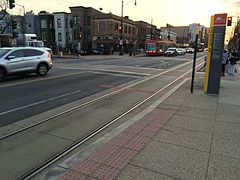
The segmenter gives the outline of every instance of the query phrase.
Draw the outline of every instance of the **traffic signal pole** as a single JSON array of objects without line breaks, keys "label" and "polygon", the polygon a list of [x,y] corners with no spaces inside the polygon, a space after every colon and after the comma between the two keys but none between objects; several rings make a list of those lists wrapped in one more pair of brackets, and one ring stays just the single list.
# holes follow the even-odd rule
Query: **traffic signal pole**
[{"label": "traffic signal pole", "polygon": [[192,74],[191,85],[191,93],[193,93],[194,82],[195,76],[195,71],[196,61],[197,53],[198,47],[197,49],[198,43],[198,39],[199,31],[197,28],[196,35],[195,44],[195,48],[193,62]]}]

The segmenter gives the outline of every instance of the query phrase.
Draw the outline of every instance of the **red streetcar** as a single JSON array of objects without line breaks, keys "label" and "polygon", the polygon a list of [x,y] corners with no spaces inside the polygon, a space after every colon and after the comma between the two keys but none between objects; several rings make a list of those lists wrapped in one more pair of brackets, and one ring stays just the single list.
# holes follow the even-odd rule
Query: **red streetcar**
[{"label": "red streetcar", "polygon": [[171,47],[175,47],[176,46],[176,42],[174,41],[170,41],[154,40],[147,40],[145,46],[145,51],[146,55],[150,56],[154,56],[163,55],[167,48]]}]

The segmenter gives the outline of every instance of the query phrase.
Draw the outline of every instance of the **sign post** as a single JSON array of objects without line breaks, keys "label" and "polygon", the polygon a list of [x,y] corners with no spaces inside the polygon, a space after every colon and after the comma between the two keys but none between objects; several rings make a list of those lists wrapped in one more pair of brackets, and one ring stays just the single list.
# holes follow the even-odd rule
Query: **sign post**
[{"label": "sign post", "polygon": [[205,74],[204,91],[205,93],[214,94],[219,94],[220,82],[221,75],[222,59],[223,57],[224,43],[226,26],[227,14],[215,14],[213,19],[213,17],[212,17],[210,30],[208,52]]},{"label": "sign post", "polygon": [[192,75],[191,84],[191,93],[193,93],[194,80],[195,74],[196,59],[197,55],[198,46],[198,42],[199,30],[199,26],[197,26],[196,31],[195,46],[194,56],[193,61]]}]

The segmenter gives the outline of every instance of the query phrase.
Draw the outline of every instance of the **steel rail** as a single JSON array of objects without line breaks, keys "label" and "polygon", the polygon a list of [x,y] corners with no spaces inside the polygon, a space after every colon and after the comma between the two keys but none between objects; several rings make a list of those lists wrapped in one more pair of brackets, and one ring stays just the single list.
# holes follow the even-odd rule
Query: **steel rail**
[{"label": "steel rail", "polygon": [[[182,75],[177,78],[168,84],[163,87],[153,94],[142,100],[129,109],[124,112],[120,115],[109,122],[90,133],[86,136],[83,138],[82,138],[75,142],[70,146],[53,156],[47,160],[43,162],[36,167],[19,178],[17,179],[22,180],[27,180],[31,178],[32,178],[57,161],[80,146],[87,141],[95,136],[120,119],[131,112],[132,111],[150,99],[164,90],[183,78],[188,74],[192,72],[192,70],[189,70]],[[201,63],[196,66],[198,67],[200,66],[204,63]]]}]

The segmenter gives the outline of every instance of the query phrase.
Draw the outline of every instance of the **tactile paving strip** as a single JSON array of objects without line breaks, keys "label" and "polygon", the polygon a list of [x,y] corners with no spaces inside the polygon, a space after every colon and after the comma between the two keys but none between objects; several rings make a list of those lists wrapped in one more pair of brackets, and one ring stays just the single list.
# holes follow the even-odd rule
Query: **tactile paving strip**
[{"label": "tactile paving strip", "polygon": [[74,171],[70,171],[68,172],[62,176],[57,179],[60,180],[87,180],[88,178],[89,177],[78,173],[72,172]]},{"label": "tactile paving strip", "polygon": [[120,169],[114,168],[110,166],[104,165],[102,166],[96,171],[91,175],[92,177],[103,180],[109,180],[116,179],[116,178],[120,172]]},{"label": "tactile paving strip", "polygon": [[100,163],[86,159],[87,160],[84,160],[80,162],[74,167],[71,170],[78,173],[82,174],[87,175],[91,174],[98,169],[101,165]]},{"label": "tactile paving strip", "polygon": [[[169,119],[174,115],[175,111],[171,110],[160,109],[156,108],[138,121],[130,126],[118,135],[112,139],[105,145],[99,149],[95,152],[89,155],[87,159],[80,162],[66,173],[59,178],[62,180],[89,179],[108,180],[116,179],[121,170],[126,166],[137,153],[143,149],[145,145],[156,133],[160,128],[164,126]],[[79,176],[76,174],[79,173]]]}]

